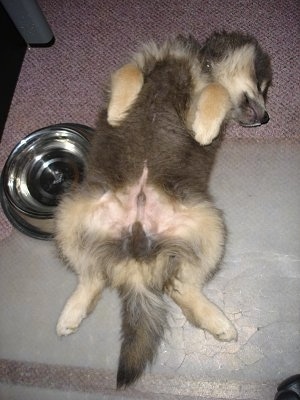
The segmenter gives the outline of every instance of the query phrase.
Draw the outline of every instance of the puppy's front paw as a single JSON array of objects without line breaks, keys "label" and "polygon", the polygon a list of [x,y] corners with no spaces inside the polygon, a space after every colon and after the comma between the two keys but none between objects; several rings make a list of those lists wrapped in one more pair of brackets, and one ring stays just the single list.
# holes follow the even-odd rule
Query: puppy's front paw
[{"label": "puppy's front paw", "polygon": [[211,144],[213,140],[217,137],[220,131],[221,124],[216,121],[207,123],[206,127],[202,121],[201,122],[201,117],[198,118],[196,118],[192,127],[195,134],[195,140],[201,145],[207,145]]},{"label": "puppy's front paw", "polygon": [[70,307],[67,305],[63,311],[59,319],[56,327],[56,331],[58,336],[65,336],[75,332],[78,328],[81,322],[86,316],[86,312],[82,308],[80,305]]},{"label": "puppy's front paw", "polygon": [[219,135],[222,124],[231,108],[231,102],[229,94],[223,86],[219,84],[208,84],[198,96],[196,94],[188,116],[188,120],[195,134],[195,140],[199,142],[202,145],[208,145]]}]

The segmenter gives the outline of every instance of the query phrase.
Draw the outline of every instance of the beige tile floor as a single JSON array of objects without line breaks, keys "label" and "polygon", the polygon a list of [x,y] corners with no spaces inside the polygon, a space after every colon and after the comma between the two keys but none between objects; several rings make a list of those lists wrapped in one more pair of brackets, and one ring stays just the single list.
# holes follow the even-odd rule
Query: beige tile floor
[{"label": "beige tile floor", "polygon": [[[239,332],[238,343],[220,343],[207,334],[189,325],[177,307],[172,306],[171,329],[161,346],[158,359],[143,381],[136,386],[144,391],[195,398],[257,399],[272,400],[278,383],[286,377],[300,372],[300,143],[282,142],[269,143],[226,140],[223,144],[212,179],[212,190],[218,207],[224,211],[229,234],[226,253],[222,269],[206,287],[206,294],[222,307],[235,323]],[[117,367],[120,322],[119,313],[119,302],[115,293],[107,291],[94,312],[83,324],[77,333],[65,338],[58,338],[55,333],[56,321],[66,299],[76,284],[75,277],[63,268],[57,257],[53,243],[35,240],[16,231],[0,244],[0,358],[14,360],[94,368],[115,372]],[[2,384],[0,388],[0,398],[18,399],[19,386],[12,387]],[[62,392],[60,397],[48,390],[40,398],[50,399],[63,398],[77,399],[79,394]],[[26,387],[23,398],[38,398],[38,389]],[[152,376],[163,381],[165,377],[170,377],[163,390],[150,381]],[[85,399],[95,399],[94,394],[85,394]],[[100,394],[97,398],[107,398]]]}]

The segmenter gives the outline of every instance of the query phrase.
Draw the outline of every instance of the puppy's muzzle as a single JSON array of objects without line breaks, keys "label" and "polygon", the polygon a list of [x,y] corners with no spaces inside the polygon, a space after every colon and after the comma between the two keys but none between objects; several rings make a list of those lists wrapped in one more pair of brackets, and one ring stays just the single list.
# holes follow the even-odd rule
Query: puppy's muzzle
[{"label": "puppy's muzzle", "polygon": [[269,116],[267,112],[262,105],[253,99],[250,98],[246,96],[246,98],[241,108],[240,114],[238,119],[240,124],[245,127],[253,127],[268,123],[269,119]]}]

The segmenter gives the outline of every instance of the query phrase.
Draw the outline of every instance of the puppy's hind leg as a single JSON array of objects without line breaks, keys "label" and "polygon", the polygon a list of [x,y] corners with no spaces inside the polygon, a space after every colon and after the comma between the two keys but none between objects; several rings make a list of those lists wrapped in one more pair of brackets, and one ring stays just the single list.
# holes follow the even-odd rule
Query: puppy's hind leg
[{"label": "puppy's hind leg", "polygon": [[198,249],[198,256],[194,259],[187,260],[185,255],[183,255],[175,275],[169,280],[166,290],[174,301],[179,305],[190,323],[198,327],[205,329],[219,340],[226,341],[236,340],[237,333],[233,325],[219,308],[211,302],[201,293],[201,289],[204,282],[215,270],[222,256],[225,232],[222,218],[220,213],[209,203],[205,203],[184,212],[190,217],[189,223],[182,225],[177,229],[176,234],[188,243],[191,243],[194,249]]},{"label": "puppy's hind leg", "polygon": [[89,277],[80,277],[77,288],[75,290],[68,300],[59,318],[56,329],[58,335],[63,336],[68,335],[76,331],[82,321],[95,307],[105,285],[105,281],[97,277],[93,276],[92,279]]},{"label": "puppy's hind leg", "polygon": [[215,137],[217,137],[220,131],[222,124],[231,108],[231,103],[228,91],[222,85],[213,83],[206,86],[201,93],[195,96],[189,111],[187,118],[187,123],[189,128],[192,129],[195,134],[195,140],[199,142],[202,145],[207,145],[211,143]]},{"label": "puppy's hind leg", "polygon": [[221,310],[201,293],[199,287],[192,284],[180,282],[178,279],[174,279],[167,289],[167,292],[174,301],[182,310],[188,321],[193,325],[209,332],[217,339],[221,341],[232,341],[237,339],[237,331],[233,325]]},{"label": "puppy's hind leg", "polygon": [[118,126],[122,120],[126,117],[126,114],[136,99],[143,85],[144,81],[143,75],[139,68],[132,64],[127,64],[112,74],[111,83],[111,92],[110,101],[108,107],[108,123],[113,126]]}]

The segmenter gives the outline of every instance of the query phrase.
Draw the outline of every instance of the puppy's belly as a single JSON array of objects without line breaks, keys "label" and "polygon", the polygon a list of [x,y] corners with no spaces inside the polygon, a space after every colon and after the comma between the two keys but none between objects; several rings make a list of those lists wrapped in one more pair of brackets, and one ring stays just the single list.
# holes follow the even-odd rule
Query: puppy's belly
[{"label": "puppy's belly", "polygon": [[141,224],[143,229],[147,236],[154,236],[164,234],[171,236],[176,233],[176,227],[187,222],[190,218],[187,208],[177,202],[172,200],[153,186],[147,184],[148,170],[144,167],[143,172],[139,180],[133,185],[128,187],[124,190],[114,192],[108,191],[97,200],[93,196],[93,205],[87,208],[89,211],[85,213],[85,226],[89,231],[102,232],[114,239],[121,237],[125,233],[132,233],[132,228],[137,220]]},{"label": "puppy's belly", "polygon": [[177,213],[173,204],[163,195],[159,193],[152,187],[146,186],[140,191],[137,190],[137,186],[132,186],[125,192],[106,192],[94,205],[91,212],[86,215],[86,225],[89,231],[103,231],[113,238],[117,238],[126,232],[131,233],[134,222],[140,222],[144,230],[147,235],[154,235],[170,231],[174,225]]}]

